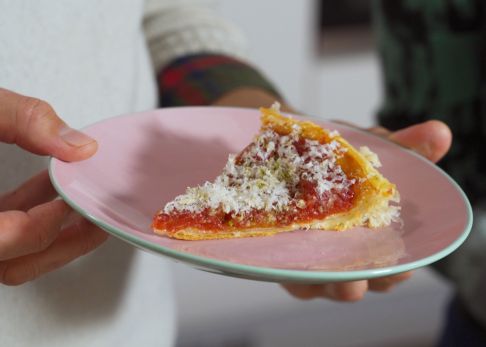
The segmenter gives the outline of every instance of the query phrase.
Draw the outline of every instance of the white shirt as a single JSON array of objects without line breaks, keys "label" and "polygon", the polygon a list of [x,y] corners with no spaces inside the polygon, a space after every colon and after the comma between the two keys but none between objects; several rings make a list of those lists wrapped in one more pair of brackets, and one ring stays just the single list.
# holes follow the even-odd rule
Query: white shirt
[{"label": "white shirt", "polygon": [[[146,4],[141,0],[54,0],[48,1],[0,0],[0,86],[17,92],[47,100],[69,125],[78,128],[107,117],[157,107],[156,88],[154,72],[178,56],[204,51],[240,54],[243,41],[238,32],[207,9],[203,1],[150,1]],[[97,250],[37,280],[18,287],[0,286],[0,346],[171,346],[175,337],[173,293],[166,259],[137,250],[117,239],[112,238]],[[0,144],[0,192],[10,189],[46,166],[45,158],[34,156],[10,145]]]}]

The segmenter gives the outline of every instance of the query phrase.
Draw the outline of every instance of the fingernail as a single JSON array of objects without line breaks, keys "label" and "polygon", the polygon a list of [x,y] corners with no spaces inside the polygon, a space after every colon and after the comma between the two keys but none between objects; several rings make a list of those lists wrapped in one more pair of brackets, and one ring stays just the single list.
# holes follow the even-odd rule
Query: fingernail
[{"label": "fingernail", "polygon": [[66,127],[62,128],[59,134],[62,139],[71,146],[80,147],[84,146],[95,141],[94,139],[75,129],[69,128],[70,127]]},{"label": "fingernail", "polygon": [[423,156],[427,157],[427,158],[433,155],[434,152],[430,144],[426,143],[424,144],[423,144],[414,148],[414,150]]}]

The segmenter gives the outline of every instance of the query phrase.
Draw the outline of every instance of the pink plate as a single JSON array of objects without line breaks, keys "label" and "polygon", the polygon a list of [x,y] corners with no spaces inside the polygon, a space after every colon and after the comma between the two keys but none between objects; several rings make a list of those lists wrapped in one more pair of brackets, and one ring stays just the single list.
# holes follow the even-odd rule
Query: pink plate
[{"label": "pink plate", "polygon": [[92,125],[83,130],[98,141],[99,149],[95,156],[83,162],[67,163],[54,159],[50,163],[51,178],[59,194],[77,211],[110,233],[138,247],[182,261],[205,270],[223,274],[261,280],[312,283],[370,278],[402,272],[427,265],[449,254],[463,242],[471,228],[472,218],[471,207],[460,188],[439,168],[410,151],[368,133],[325,121],[313,120],[330,129],[336,129],[355,146],[366,145],[379,155],[383,165],[381,172],[398,187],[401,197],[403,223],[380,229],[357,228],[343,232],[304,230],[280,234],[272,237],[206,241],[185,241],[175,240],[153,234],[150,227],[153,215],[176,196],[184,192],[186,187],[200,184],[217,176],[225,164],[228,154],[238,152],[248,144],[259,129],[259,111],[246,109],[206,107],[185,107],[164,109],[116,117]]}]

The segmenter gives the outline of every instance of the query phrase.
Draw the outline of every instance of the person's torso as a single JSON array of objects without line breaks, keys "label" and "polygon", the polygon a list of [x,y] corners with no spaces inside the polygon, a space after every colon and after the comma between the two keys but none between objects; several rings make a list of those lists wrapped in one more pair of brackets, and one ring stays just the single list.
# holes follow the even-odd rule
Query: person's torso
[{"label": "person's torso", "polygon": [[[155,82],[142,30],[143,0],[66,0],[48,1],[0,0],[0,87],[46,100],[69,125],[78,128],[111,116],[153,108],[156,104]],[[115,239],[111,239],[93,253],[79,259],[62,269],[51,273],[38,280],[19,287],[0,286],[0,346],[86,346],[171,345],[174,337],[174,311],[167,265],[163,259],[139,251]],[[0,144],[0,157],[1,167],[0,192],[11,188],[46,166],[46,160],[26,153],[11,145]]]}]

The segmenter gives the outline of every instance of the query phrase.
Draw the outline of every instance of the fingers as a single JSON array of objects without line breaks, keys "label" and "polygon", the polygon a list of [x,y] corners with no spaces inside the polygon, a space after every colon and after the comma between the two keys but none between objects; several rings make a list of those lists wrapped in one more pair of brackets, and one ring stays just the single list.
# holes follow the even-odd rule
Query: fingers
[{"label": "fingers", "polygon": [[292,295],[297,298],[305,300],[320,298],[325,298],[337,301],[352,302],[361,300],[368,289],[368,281],[364,280],[359,281],[341,282],[312,285],[292,284],[283,284],[282,286]]},{"label": "fingers", "polygon": [[444,156],[450,148],[452,140],[452,134],[448,126],[440,121],[432,120],[402,129],[393,133],[388,136],[389,139],[401,145],[412,149],[435,163]]},{"label": "fingers", "polygon": [[369,280],[369,290],[379,292],[387,292],[394,288],[396,285],[401,283],[407,280],[412,276],[412,272],[406,272],[391,276],[383,277]]},{"label": "fingers", "polygon": [[0,282],[9,285],[18,285],[34,279],[44,274],[59,268],[79,257],[86,254],[99,246],[108,238],[108,234],[87,221],[79,217],[76,222],[67,227],[62,231],[57,239],[46,249],[38,253],[28,255],[8,261],[0,262]]},{"label": "fingers", "polygon": [[11,210],[15,210],[26,211],[33,207],[44,203],[50,201],[58,195],[52,185],[47,171],[43,171],[33,177],[16,189],[0,197],[0,211]]},{"label": "fingers", "polygon": [[388,292],[397,285],[407,280],[412,276],[412,272],[405,272],[395,275],[367,280],[318,284],[311,285],[301,284],[282,284],[283,287],[293,296],[299,299],[306,300],[320,298],[324,298],[336,301],[349,302],[353,302],[362,300],[367,291],[384,292]]},{"label": "fingers", "polygon": [[368,131],[376,135],[383,137],[388,138],[391,133],[391,131],[383,127],[379,126],[377,127],[369,128]]},{"label": "fingers", "polygon": [[[372,133],[390,140],[405,147],[410,148],[433,162],[439,161],[448,151],[452,142],[452,134],[450,128],[443,122],[435,120],[431,120],[426,122],[417,124],[394,132],[392,132],[382,127],[374,127],[367,130]],[[341,122],[337,122],[353,127],[356,126]]]},{"label": "fingers", "polygon": [[33,208],[27,212],[17,211],[9,211],[0,213],[0,261],[17,257],[32,253],[41,251],[47,248],[58,235],[67,215],[71,210],[66,203],[60,200],[56,200]]},{"label": "fingers", "polygon": [[75,161],[85,159],[94,154],[97,148],[97,144],[95,140],[87,136],[76,130],[69,128],[56,114],[52,107],[44,101],[38,99],[25,96],[0,88],[0,141],[10,143],[15,143],[26,150],[36,154],[47,155],[51,155],[65,161]]},{"label": "fingers", "polygon": [[15,285],[23,283],[62,266],[76,258],[85,254],[97,247],[107,238],[107,234],[80,217],[63,229],[71,209],[60,199],[34,207],[27,212],[17,211],[11,211],[0,213],[0,283]]}]

